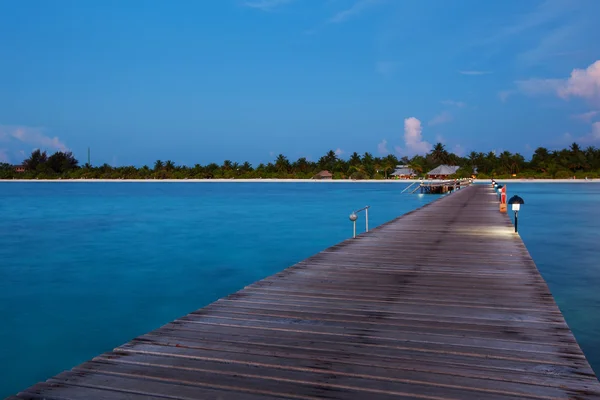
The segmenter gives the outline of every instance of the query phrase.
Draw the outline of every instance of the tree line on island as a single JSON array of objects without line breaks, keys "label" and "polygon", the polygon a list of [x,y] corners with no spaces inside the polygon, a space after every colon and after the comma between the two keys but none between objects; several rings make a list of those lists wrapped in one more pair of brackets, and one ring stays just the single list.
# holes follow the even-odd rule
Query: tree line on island
[{"label": "tree line on island", "polygon": [[367,152],[361,155],[355,152],[346,159],[339,156],[332,150],[315,162],[303,157],[291,162],[283,153],[272,162],[255,166],[247,162],[240,163],[226,160],[221,164],[211,163],[206,165],[196,164],[192,166],[177,165],[171,161],[158,160],[151,166],[127,166],[115,167],[105,164],[99,166],[81,165],[71,152],[59,151],[49,156],[45,151],[34,150],[21,166],[0,163],[0,179],[222,179],[255,179],[259,178],[300,179],[310,179],[321,171],[329,171],[335,179],[389,179],[398,165],[405,165],[419,177],[426,176],[427,172],[442,164],[460,167],[453,177],[459,178],[470,177],[475,174],[479,178],[507,178],[511,177],[526,178],[600,178],[600,149],[591,146],[584,149],[576,143],[565,149],[551,151],[543,147],[537,148],[529,161],[520,154],[504,151],[498,154],[494,152],[472,152],[464,158],[448,151],[443,144],[437,143],[428,154],[398,158],[393,155],[378,158]]}]

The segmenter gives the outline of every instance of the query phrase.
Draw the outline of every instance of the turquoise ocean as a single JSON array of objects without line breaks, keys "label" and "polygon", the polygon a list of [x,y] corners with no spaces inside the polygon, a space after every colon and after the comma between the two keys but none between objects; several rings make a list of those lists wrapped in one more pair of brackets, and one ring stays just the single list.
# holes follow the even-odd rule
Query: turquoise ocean
[{"label": "turquoise ocean", "polygon": [[[352,236],[352,226],[347,216],[354,209],[370,205],[370,225],[374,227],[433,200],[438,197],[400,194],[406,183],[164,183],[0,182],[0,398],[54,375],[237,290],[257,280],[277,272],[319,251]],[[600,184],[530,184],[507,184],[509,195],[518,194],[525,199],[519,222],[520,233],[593,367],[600,373],[600,211]],[[359,232],[364,230],[364,218],[361,214],[358,223]]]}]

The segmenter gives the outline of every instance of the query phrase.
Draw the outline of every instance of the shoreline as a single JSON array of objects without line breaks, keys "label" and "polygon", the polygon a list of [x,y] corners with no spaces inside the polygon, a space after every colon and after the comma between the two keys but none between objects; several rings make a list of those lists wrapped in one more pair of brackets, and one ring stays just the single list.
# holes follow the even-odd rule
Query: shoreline
[{"label": "shoreline", "polygon": [[[0,182],[16,182],[20,183],[33,182],[42,182],[73,183],[77,182],[84,183],[181,183],[315,183],[319,184],[334,183],[374,183],[391,184],[412,183],[421,181],[416,179],[410,179],[396,180],[392,179],[384,180],[352,180],[348,179],[328,180],[298,179],[0,179]],[[500,179],[495,180],[499,183],[600,183],[600,179]],[[491,179],[474,179],[473,183],[490,183]],[[424,182],[439,182],[444,180],[424,180]]]}]

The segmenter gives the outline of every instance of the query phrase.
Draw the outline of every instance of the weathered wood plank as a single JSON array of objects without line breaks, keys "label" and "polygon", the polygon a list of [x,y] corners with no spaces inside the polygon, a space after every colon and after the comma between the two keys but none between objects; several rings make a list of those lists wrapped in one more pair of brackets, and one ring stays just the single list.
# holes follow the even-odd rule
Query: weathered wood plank
[{"label": "weathered wood plank", "polygon": [[385,224],[353,240],[347,240],[225,298],[144,335],[105,354],[18,394],[19,399],[120,399],[161,398],[194,399],[425,399],[600,399],[600,385],[571,332],[522,241],[514,231],[507,215],[498,213],[497,198],[488,187],[477,185],[464,189]]}]

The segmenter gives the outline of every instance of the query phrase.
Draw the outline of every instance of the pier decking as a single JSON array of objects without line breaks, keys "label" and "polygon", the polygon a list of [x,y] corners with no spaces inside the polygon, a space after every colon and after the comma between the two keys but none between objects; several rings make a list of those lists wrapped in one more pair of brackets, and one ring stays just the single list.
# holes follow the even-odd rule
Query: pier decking
[{"label": "pier decking", "polygon": [[13,399],[139,399],[158,398],[185,399],[353,399],[360,400],[397,399],[600,399],[600,385],[573,336],[520,237],[515,233],[507,215],[499,213],[496,194],[489,187],[474,184],[358,237],[343,242],[270,277],[78,366],[21,392]]}]

